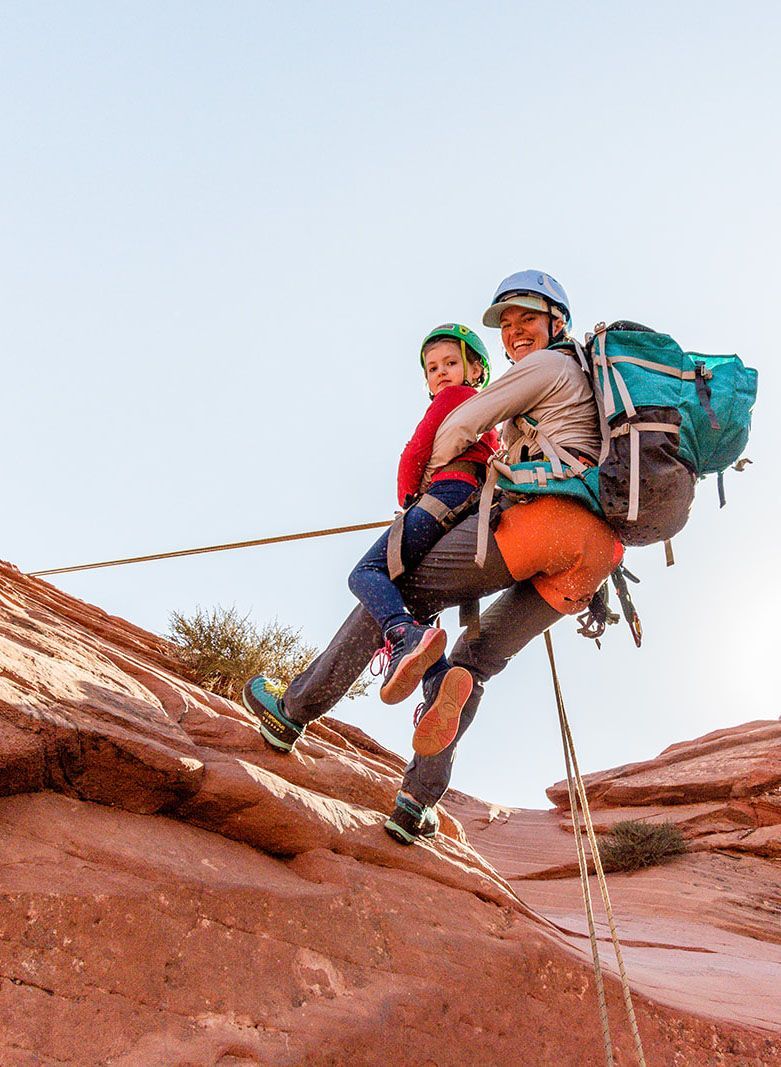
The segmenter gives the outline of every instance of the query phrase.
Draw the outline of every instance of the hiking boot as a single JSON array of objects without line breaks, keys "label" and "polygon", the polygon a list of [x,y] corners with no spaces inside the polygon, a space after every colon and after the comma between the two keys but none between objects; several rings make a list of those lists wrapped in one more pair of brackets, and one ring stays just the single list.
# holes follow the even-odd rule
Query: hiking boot
[{"label": "hiking boot", "polygon": [[461,713],[472,691],[473,681],[471,674],[466,669],[456,666],[440,673],[425,682],[423,687],[424,699],[416,711],[414,719],[413,750],[421,756],[434,756],[447,748],[455,738],[458,731]]},{"label": "hiking boot", "polygon": [[396,704],[410,696],[415,690],[426,672],[444,653],[447,642],[447,635],[442,629],[424,626],[414,623],[401,623],[385,631],[385,647],[377,652],[380,662],[384,662],[384,679],[380,691],[380,699],[387,704]]},{"label": "hiking boot", "polygon": [[419,804],[410,796],[399,792],[396,797],[395,807],[384,824],[385,831],[395,840],[403,845],[410,845],[420,838],[433,838],[439,830],[439,821],[434,808]]},{"label": "hiking boot", "polygon": [[266,742],[279,752],[289,753],[298,739],[304,731],[304,727],[290,720],[284,713],[284,706],[281,697],[284,687],[270,679],[260,676],[254,676],[244,686],[242,692],[242,701],[247,710],[251,712],[258,721],[260,731]]}]

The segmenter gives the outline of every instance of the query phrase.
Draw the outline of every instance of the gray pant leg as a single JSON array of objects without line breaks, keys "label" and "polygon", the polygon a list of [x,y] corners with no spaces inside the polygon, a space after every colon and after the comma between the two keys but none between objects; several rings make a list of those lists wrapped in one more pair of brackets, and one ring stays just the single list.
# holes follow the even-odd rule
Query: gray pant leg
[{"label": "gray pant leg", "polygon": [[544,601],[528,581],[514,585],[502,594],[480,617],[480,637],[470,643],[460,636],[450,656],[451,662],[469,670],[474,680],[473,691],[462,712],[459,730],[455,739],[445,750],[435,756],[424,757],[415,755],[405,770],[402,788],[422,803],[432,805],[438,802],[449,785],[458,741],[475,717],[483,692],[483,681],[502,671],[514,654],[563,616]]},{"label": "gray pant leg", "polygon": [[368,665],[374,652],[382,643],[380,628],[374,618],[359,604],[351,613],[324,651],[315,658],[306,670],[292,681],[284,695],[284,711],[296,723],[304,725],[324,715],[342,698]]},{"label": "gray pant leg", "polygon": [[[477,533],[477,516],[470,516],[443,537],[415,570],[404,576],[399,585],[412,614],[424,619],[448,607],[489,595],[513,583],[494,538],[490,536],[486,566],[481,569],[474,562]],[[306,724],[326,713],[342,698],[369,663],[372,655],[382,642],[379,627],[364,608],[359,605],[350,615],[327,647],[289,687],[284,696],[285,711],[295,722]]]},{"label": "gray pant leg", "polygon": [[533,639],[563,617],[542,598],[530,582],[526,581],[515,584],[505,591],[480,617],[480,636],[472,641],[466,641],[463,635],[458,638],[450,657],[452,663],[465,667],[472,673],[474,678],[484,682],[504,669],[512,658]]}]

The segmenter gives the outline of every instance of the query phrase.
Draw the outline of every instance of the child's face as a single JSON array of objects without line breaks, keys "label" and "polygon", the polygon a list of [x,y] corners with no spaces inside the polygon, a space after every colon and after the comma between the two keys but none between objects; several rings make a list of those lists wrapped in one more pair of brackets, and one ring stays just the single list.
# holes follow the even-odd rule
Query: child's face
[{"label": "child's face", "polygon": [[[426,379],[430,393],[435,396],[445,388],[452,385],[460,385],[464,383],[464,362],[462,356],[460,344],[455,340],[445,338],[429,346],[425,354]],[[467,369],[470,381],[475,380],[480,377],[480,367],[467,362]]]},{"label": "child's face", "polygon": [[503,346],[512,361],[517,362],[532,352],[546,348],[549,343],[549,317],[546,313],[517,306],[511,306],[504,309],[501,314],[500,323]]}]

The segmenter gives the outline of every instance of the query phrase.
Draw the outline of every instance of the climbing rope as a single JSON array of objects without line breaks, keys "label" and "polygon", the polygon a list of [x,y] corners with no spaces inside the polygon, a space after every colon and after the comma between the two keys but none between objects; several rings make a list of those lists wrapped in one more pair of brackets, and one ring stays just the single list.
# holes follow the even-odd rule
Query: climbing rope
[{"label": "climbing rope", "polygon": [[28,572],[28,577],[38,577],[104,568],[143,562],[238,549],[277,543],[328,536],[345,533],[383,528],[391,525],[391,520],[317,530],[217,545],[166,552],[58,568]]},{"label": "climbing rope", "polygon": [[580,773],[557,671],[550,631],[546,630],[544,635],[551,671],[564,749],[570,807],[572,813],[582,890],[588,925],[593,957],[607,1067],[613,1067],[614,1063],[602,974],[595,933],[586,859],[578,814],[578,799],[589,842],[596,874],[608,922],[621,980],[625,1008],[632,1033],[637,1060],[640,1067],[647,1067],[634,1009],[604,872],[593,827],[585,787]]}]

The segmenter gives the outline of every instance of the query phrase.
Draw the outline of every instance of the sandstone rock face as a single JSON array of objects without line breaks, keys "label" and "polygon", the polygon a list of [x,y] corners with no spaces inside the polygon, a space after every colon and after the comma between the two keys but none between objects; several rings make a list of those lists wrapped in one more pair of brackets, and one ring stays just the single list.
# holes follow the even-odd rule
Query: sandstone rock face
[{"label": "sandstone rock face", "polygon": [[[60,1064],[180,1067],[301,1064],[488,1065],[600,1064],[604,1059],[567,812],[503,811],[453,791],[441,811],[444,833],[433,843],[401,849],[381,829],[401,776],[402,761],[355,729],[328,718],[310,730],[299,750],[286,758],[268,750],[243,708],[199,689],[180,677],[172,650],[160,639],[0,564],[0,1063],[14,1067]],[[648,1064],[769,1064],[781,1061],[781,923],[777,748],[779,723],[756,723],[666,751],[658,760],[592,778],[599,819],[608,827],[627,805],[647,818],[676,817],[696,850],[667,866],[610,880]],[[620,993],[600,927],[617,1064],[635,1062]]]}]

